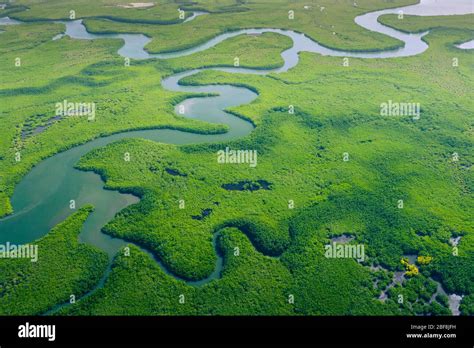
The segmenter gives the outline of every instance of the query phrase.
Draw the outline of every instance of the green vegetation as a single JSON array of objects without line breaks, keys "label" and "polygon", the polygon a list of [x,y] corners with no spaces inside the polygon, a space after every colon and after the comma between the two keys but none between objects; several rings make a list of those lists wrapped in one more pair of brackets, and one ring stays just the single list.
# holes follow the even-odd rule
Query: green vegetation
[{"label": "green vegetation", "polygon": [[[116,21],[110,21],[98,19],[86,19],[85,23],[88,30],[95,33],[144,33],[154,39],[146,48],[153,53],[174,51],[194,46],[207,41],[221,33],[244,28],[258,28],[265,27],[287,29],[303,32],[315,40],[326,46],[349,50],[374,50],[401,47],[402,42],[384,35],[366,30],[360,27],[354,22],[354,18],[361,14],[383,8],[414,4],[417,0],[386,0],[378,2],[371,0],[359,0],[356,7],[353,0],[346,0],[335,2],[331,0],[321,0],[317,2],[277,0],[258,1],[242,3],[239,7],[243,10],[237,12],[233,10],[202,16],[184,24],[177,29],[178,25],[160,26],[145,24],[126,24]],[[216,7],[208,7],[208,1],[202,1],[192,6],[186,7],[190,10],[194,8],[213,11]],[[289,19],[289,11],[294,11],[294,19]],[[210,3],[219,4],[218,0]],[[310,6],[306,10],[303,6]]]},{"label": "green vegetation", "polygon": [[[365,313],[384,312],[375,301],[370,291],[363,292],[370,280],[370,273],[352,261],[328,260],[321,257],[326,235],[349,232],[366,245],[370,262],[395,270],[401,268],[400,259],[404,254],[429,252],[433,257],[433,267],[456,257],[452,255],[445,230],[472,234],[465,211],[472,211],[472,200],[467,199],[466,191],[472,187],[472,174],[464,168],[473,162],[465,144],[471,143],[464,127],[469,123],[469,91],[472,81],[467,72],[473,68],[469,52],[456,52],[462,63],[455,71],[451,64],[451,49],[445,45],[467,35],[462,31],[434,32],[428,36],[430,50],[420,56],[400,59],[371,61],[352,59],[350,68],[343,67],[339,59],[304,53],[298,66],[286,74],[270,76],[246,76],[245,83],[258,90],[261,96],[255,102],[232,110],[253,120],[258,127],[249,137],[232,143],[231,148],[256,148],[260,154],[257,168],[221,166],[215,162],[216,152],[222,145],[200,145],[177,148],[139,140],[127,140],[90,153],[81,161],[80,168],[96,169],[106,177],[109,187],[126,188],[132,183],[144,188],[144,198],[138,205],[127,209],[105,228],[108,233],[135,241],[155,251],[170,269],[181,276],[199,279],[213,271],[215,257],[211,242],[212,232],[225,225],[241,227],[238,221],[243,218],[262,227],[249,234],[257,248],[275,254],[289,247],[282,257],[296,278],[301,273],[301,294],[294,290],[296,298],[303,298],[301,311],[305,313]],[[420,121],[379,116],[379,104],[389,99],[420,101],[423,111]],[[298,249],[298,239],[291,241],[287,238],[298,233],[285,223],[309,204],[314,212],[307,217],[302,211],[301,234],[322,232],[318,242],[303,239],[309,255]],[[184,81],[193,84],[224,83],[242,84],[242,76],[209,70]],[[244,191],[224,191],[220,186],[225,183],[260,179],[272,182],[272,190]],[[125,167],[115,158],[127,149],[139,159]],[[466,236],[461,245],[459,260],[464,259],[473,248],[472,239]],[[190,218],[211,206],[213,213],[201,222]],[[165,166],[174,168],[187,176],[171,176],[164,171]],[[456,163],[450,160],[453,151],[460,152],[460,161]],[[296,106],[294,116],[284,111],[291,104]],[[178,209],[179,199],[189,202],[186,209]],[[295,200],[296,210],[288,209],[289,199]],[[352,157],[346,164],[342,160],[343,151]],[[349,81],[339,78],[342,71],[352,77]],[[404,209],[396,208],[399,198],[405,201]],[[338,98],[344,100],[344,105],[332,103]],[[348,296],[360,288],[362,292],[356,296]],[[440,72],[436,77],[430,74],[434,69]],[[320,226],[313,226],[312,221],[320,221]],[[421,312],[419,308],[406,307],[410,310]],[[423,76],[424,83],[421,88],[418,82]],[[461,265],[469,273],[469,265]],[[331,274],[338,290],[331,283]],[[407,64],[413,67],[407,74]],[[368,87],[372,98],[367,99]]]},{"label": "green vegetation", "polygon": [[1,9],[0,10],[0,18],[4,17],[9,16],[17,12],[21,12],[27,10],[27,7],[25,6],[9,3],[5,8]]},{"label": "green vegetation", "polygon": [[[255,37],[243,35],[229,40],[209,50],[177,60],[147,62],[133,61],[130,67],[124,67],[124,60],[115,54],[121,44],[119,40],[74,40],[66,37],[56,41],[51,41],[52,37],[63,30],[60,24],[41,24],[6,26],[0,44],[0,73],[2,77],[0,118],[3,126],[0,132],[0,216],[10,213],[11,209],[8,198],[13,192],[14,185],[35,163],[58,152],[100,136],[133,129],[162,128],[172,128],[202,133],[217,133],[226,131],[226,126],[207,124],[175,115],[172,106],[189,96],[164,90],[159,83],[160,79],[177,71],[210,65],[233,66],[235,52],[241,54],[241,66],[269,68],[283,64],[279,53],[292,45],[287,37],[270,33]],[[59,123],[55,116],[55,103],[65,101],[92,101],[99,105],[95,122],[88,122],[86,118],[62,118]],[[24,137],[41,126],[47,126],[45,130],[31,137]],[[21,57],[21,67],[15,67],[15,57]],[[21,155],[21,161],[17,162],[15,157],[18,151]]]},{"label": "green vegetation", "polygon": [[0,315],[33,315],[42,313],[61,303],[69,302],[71,294],[77,298],[92,289],[98,282],[107,267],[108,258],[105,253],[93,247],[78,242],[78,236],[82,225],[92,210],[92,207],[84,207],[65,221],[59,224],[47,235],[35,243],[38,247],[38,259],[35,263],[28,259],[0,259]]},{"label": "green vegetation", "polygon": [[[30,9],[27,11],[15,11],[12,17],[27,21],[56,20],[65,20],[77,18],[93,17],[98,18],[113,18],[114,20],[128,22],[142,22],[158,24],[170,24],[183,22],[179,19],[178,4],[167,1],[152,1],[157,5],[144,9],[124,8],[131,2],[123,0],[107,0],[99,2],[91,2],[87,0],[73,0],[67,1],[57,0],[43,1],[19,0],[12,6],[14,9],[20,6]],[[74,17],[71,17],[71,11],[74,11]],[[6,10],[10,9],[7,6]]]},{"label": "green vegetation", "polygon": [[[141,202],[126,208],[106,225],[103,232],[146,248],[173,274],[187,280],[203,280],[214,272],[219,252],[225,262],[219,278],[195,287],[166,273],[153,258],[132,244],[130,257],[119,251],[104,286],[75,304],[60,309],[59,315],[217,315],[234,314],[271,315],[449,315],[447,297],[438,293],[436,279],[448,293],[462,294],[461,314],[473,315],[474,226],[472,127],[474,68],[473,52],[456,49],[453,44],[472,39],[472,16],[463,16],[458,21],[443,19],[425,38],[431,48],[421,55],[394,59],[351,59],[348,67],[343,66],[341,58],[302,52],[298,66],[285,73],[262,76],[205,71],[184,80],[185,85],[231,84],[256,90],[260,96],[252,103],[233,108],[229,111],[251,121],[257,128],[247,137],[223,143],[176,146],[140,139],[126,139],[95,150],[83,157],[76,168],[100,173],[108,189],[137,193]],[[49,41],[63,29],[59,24],[35,23],[2,28],[0,45],[1,105],[0,116],[0,217],[12,211],[8,199],[20,178],[42,159],[90,139],[131,129],[172,128],[201,133],[226,132],[226,127],[177,116],[172,107],[192,95],[163,90],[159,80],[178,71],[207,66],[232,66],[235,55],[240,57],[241,66],[267,68],[283,64],[279,53],[291,46],[288,38],[275,34],[236,37],[203,52],[170,60],[132,61],[128,68],[116,53],[121,44],[118,40],[79,41],[67,38]],[[299,1],[268,11],[270,2],[260,1],[242,4],[218,0],[190,5],[185,10],[200,9],[214,12],[184,24],[160,26],[142,22],[176,20],[177,8],[175,2],[146,10],[108,9],[111,3],[78,4],[77,16],[85,19],[89,30],[145,33],[153,38],[149,51],[166,51],[197,44],[221,32],[249,26],[275,26],[302,31],[326,45],[349,49],[385,48],[399,45],[395,40],[358,28],[352,21],[357,14],[378,8],[406,4],[414,1],[375,2],[371,0],[338,2],[322,1],[326,12],[313,5],[306,13]],[[77,242],[77,234],[92,208],[84,208],[39,240],[41,258],[36,265],[25,261],[0,260],[0,312],[6,314],[39,314],[68,299],[70,293],[79,296],[95,286],[106,268],[107,258],[102,252]],[[65,100],[95,101],[99,107],[96,122],[75,118],[52,120],[55,102]],[[331,237],[346,234],[355,237],[349,243],[365,246],[365,260],[326,258],[323,252]],[[258,166],[218,164],[217,151],[225,148],[257,150]],[[31,19],[64,18],[65,2],[50,2],[46,8],[35,2],[28,2],[29,11],[15,13],[16,18]],[[381,116],[380,105],[388,101],[421,103],[420,120],[405,116]],[[407,271],[400,260],[407,255],[419,255],[419,272],[404,275],[399,282],[393,282],[394,274]],[[435,19],[405,17],[403,30],[419,31],[434,27]],[[281,20],[294,5],[302,19],[291,23]],[[463,236],[455,253],[448,240],[454,236]],[[22,57],[22,67],[14,67],[15,57]],[[109,12],[115,21],[99,19]],[[123,154],[129,152],[131,161],[123,161]],[[15,161],[15,153],[21,152],[22,161]],[[212,238],[217,234],[217,251]],[[388,298],[378,299],[382,291]]]},{"label": "green vegetation", "polygon": [[388,290],[389,294],[388,305],[399,306],[401,314],[407,315],[411,314],[422,315],[427,315],[431,314],[436,315],[450,315],[451,313],[448,307],[447,297],[445,296],[436,295],[437,287],[435,282],[423,276],[412,277],[409,281],[404,282],[403,286],[398,285],[393,287]]},{"label": "green vegetation", "polygon": [[419,16],[408,16],[410,15],[403,16],[403,19],[399,19],[397,15],[383,15],[378,18],[379,22],[383,24],[404,32],[411,33],[422,32],[433,29],[445,28],[460,29],[464,29],[468,28],[473,32],[473,27],[474,15],[470,14],[465,15],[449,16],[424,16],[421,20]]},{"label": "green vegetation", "polygon": [[464,297],[462,303],[461,301],[460,310],[462,314],[463,315],[470,315],[470,316],[474,315],[474,295],[472,294],[469,295]]},{"label": "green vegetation", "polygon": [[474,256],[471,250],[467,257],[447,257],[437,264],[435,268],[434,273],[439,276],[447,291],[451,293],[464,294],[472,294],[474,291],[474,275],[472,271],[474,264]]},{"label": "green vegetation", "polygon": [[[92,296],[76,305],[65,308],[57,314],[80,315],[102,315],[106,314],[121,315],[188,315],[192,314],[203,315],[235,315],[242,314],[276,315],[291,314],[292,310],[288,300],[288,285],[291,279],[288,270],[277,260],[262,255],[254,250],[251,244],[237,229],[224,229],[218,242],[219,248],[225,259],[223,277],[199,288],[192,287],[165,274],[152,259],[133,246],[129,257],[119,254],[114,262],[111,274],[106,282],[105,287]],[[240,256],[234,256],[236,246],[240,251]],[[184,303],[180,302],[180,295],[184,295]]]},{"label": "green vegetation", "polygon": [[172,66],[183,70],[187,70],[196,67],[196,55],[201,63],[201,67],[214,66],[233,66],[235,57],[239,57],[239,66],[247,68],[264,68],[268,69],[280,67],[284,62],[280,55],[281,52],[291,47],[292,43],[291,39],[285,36],[273,33],[264,33],[258,36],[246,35],[240,35],[232,39],[224,41],[217,46],[195,54],[177,59],[171,60]]}]

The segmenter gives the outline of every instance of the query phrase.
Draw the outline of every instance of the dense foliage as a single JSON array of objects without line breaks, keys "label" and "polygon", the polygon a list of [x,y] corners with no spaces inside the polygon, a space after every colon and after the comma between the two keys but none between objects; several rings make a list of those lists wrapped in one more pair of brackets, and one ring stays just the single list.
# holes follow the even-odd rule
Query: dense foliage
[{"label": "dense foliage", "polygon": [[[206,71],[182,81],[191,85],[230,84],[249,87],[260,95],[253,103],[233,108],[229,111],[251,121],[257,128],[247,137],[222,143],[176,146],[140,139],[126,139],[89,152],[76,167],[100,173],[108,188],[137,193],[141,201],[123,210],[103,228],[105,233],[132,242],[130,256],[120,250],[103,286],[73,305],[66,306],[57,313],[75,315],[161,314],[364,315],[449,315],[448,298],[439,289],[464,296],[460,307],[462,314],[473,315],[474,264],[472,116],[473,52],[458,50],[453,44],[472,39],[472,22],[465,15],[461,20],[406,17],[406,21],[394,23],[391,16],[382,20],[411,32],[437,27],[426,36],[430,49],[421,55],[396,59],[350,59],[350,66],[343,66],[341,58],[302,53],[298,65],[286,73],[263,76]],[[287,38],[274,34],[237,37],[198,54],[166,61],[132,61],[130,68],[115,53],[121,44],[116,40],[79,41],[66,38],[51,42],[50,38],[63,30],[60,24],[36,23],[2,28],[0,45],[1,105],[0,114],[0,216],[12,211],[9,200],[16,182],[43,158],[96,137],[132,129],[171,128],[203,133],[225,132],[226,127],[177,116],[172,108],[190,95],[163,90],[158,81],[178,71],[212,65],[232,65],[237,54],[245,66],[268,68],[282,63],[279,53],[291,45]],[[327,19],[318,18],[320,26],[313,26],[313,11],[295,13],[304,19],[290,24],[277,19],[296,3],[291,2],[275,11],[268,11],[268,2],[237,5],[232,1],[197,2],[187,8],[216,12],[176,26],[177,4],[143,11],[115,8],[104,21],[105,5],[78,2],[77,13],[93,31],[142,32],[154,37],[149,50],[164,51],[193,45],[224,31],[258,24],[300,30],[330,46],[353,49],[397,47],[397,41],[361,29],[353,23],[353,16],[369,10],[413,2],[360,0],[357,9],[347,1],[327,4]],[[6,314],[40,314],[67,300],[72,293],[81,296],[96,285],[106,269],[107,255],[77,241],[77,235],[91,208],[83,208],[38,241],[42,255],[37,264],[14,260],[0,260],[0,312]],[[101,112],[93,124],[74,118],[51,121],[51,110],[57,101],[76,98],[95,100]],[[350,245],[364,245],[365,259],[359,262],[352,258],[327,258],[324,249],[333,236],[353,235]],[[225,147],[257,150],[257,167],[219,165],[215,153]],[[64,3],[52,0],[46,7],[28,3],[29,11],[9,12],[14,17],[31,20],[65,17]],[[421,119],[381,116],[380,104],[388,101],[421,103]],[[228,190],[228,183],[252,183],[271,182],[271,189],[256,189]],[[421,256],[417,273],[407,277],[404,258]],[[218,277],[200,286],[185,282],[204,280],[214,272],[221,256],[224,264]],[[462,236],[455,253],[449,238]],[[12,63],[20,55],[24,64],[19,70]],[[158,263],[137,245],[151,252],[163,265]],[[131,161],[123,161],[123,153],[131,153]],[[21,151],[22,161],[15,161],[15,152]],[[47,127],[40,133],[31,132],[38,127]]]},{"label": "dense foliage", "polygon": [[0,314],[5,315],[30,315],[43,313],[59,304],[69,302],[72,294],[77,299],[97,285],[108,264],[108,258],[106,254],[95,248],[78,242],[78,238],[82,225],[92,210],[92,207],[85,207],[58,225],[46,236],[34,243],[38,248],[38,260],[32,263],[30,259],[0,259]]}]

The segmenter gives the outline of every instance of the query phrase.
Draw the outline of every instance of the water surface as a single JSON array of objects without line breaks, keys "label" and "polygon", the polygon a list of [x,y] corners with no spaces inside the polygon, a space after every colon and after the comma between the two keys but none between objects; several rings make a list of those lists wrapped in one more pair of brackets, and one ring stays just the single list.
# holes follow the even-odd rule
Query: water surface
[{"label": "water surface", "polygon": [[[254,128],[250,123],[225,112],[226,108],[250,103],[258,96],[253,92],[243,87],[223,86],[182,86],[178,84],[181,79],[209,69],[194,69],[170,76],[162,81],[163,88],[174,91],[190,93],[218,93],[218,97],[188,98],[180,104],[185,106],[183,116],[213,123],[225,124],[229,126],[229,133],[213,135],[203,135],[167,129],[131,131],[96,139],[53,156],[41,162],[26,175],[16,187],[11,200],[15,213],[0,221],[0,242],[23,243],[31,242],[45,235],[51,228],[75,211],[69,207],[70,200],[75,199],[77,208],[86,204],[93,204],[95,209],[83,226],[80,236],[81,241],[96,246],[105,251],[112,257],[126,242],[101,233],[101,228],[121,210],[130,205],[138,202],[138,198],[131,195],[103,189],[104,184],[96,173],[77,171],[74,166],[82,156],[94,149],[125,138],[142,138],[177,145],[198,143],[225,142],[248,135]],[[230,38],[243,34],[259,34],[267,32],[277,33],[292,38],[293,46],[281,54],[284,61],[283,67],[270,70],[235,68],[214,68],[225,72],[244,74],[264,74],[285,72],[298,64],[300,52],[314,52],[322,55],[364,58],[386,58],[412,56],[423,52],[429,47],[421,38],[428,33],[406,34],[380,24],[377,19],[380,15],[402,11],[406,14],[427,15],[444,15],[472,13],[472,2],[468,0],[450,1],[448,7],[444,1],[434,0],[422,0],[422,4],[372,12],[355,18],[355,22],[366,29],[381,33],[403,41],[405,45],[398,49],[374,52],[351,52],[326,48],[303,34],[292,31],[275,28],[253,29],[245,29],[219,35],[207,42],[188,49],[176,52],[159,54],[150,54],[144,49],[151,39],[144,34],[94,34],[87,32],[81,20],[62,22],[66,28],[65,33],[55,36],[52,40],[57,40],[66,35],[74,39],[91,40],[107,38],[123,40],[124,44],[118,51],[119,55],[134,59],[167,59],[191,55],[208,49]],[[210,277],[190,284],[201,285],[219,277],[222,266],[222,259],[219,255],[216,260],[216,269]],[[0,18],[0,25],[10,25],[23,23],[7,18]],[[195,13],[189,20],[206,13]],[[157,260],[162,268],[169,274],[165,267]]]}]

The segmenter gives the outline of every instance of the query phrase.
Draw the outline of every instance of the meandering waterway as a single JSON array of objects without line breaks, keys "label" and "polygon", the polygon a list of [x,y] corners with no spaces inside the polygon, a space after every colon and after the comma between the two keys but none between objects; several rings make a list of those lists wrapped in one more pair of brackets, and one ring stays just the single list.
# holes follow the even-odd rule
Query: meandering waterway
[{"label": "meandering waterway", "polygon": [[[394,50],[371,52],[353,52],[331,49],[321,45],[304,34],[276,28],[247,29],[221,34],[205,43],[192,48],[172,53],[150,54],[144,49],[151,39],[143,34],[92,34],[87,31],[81,20],[62,22],[66,28],[65,33],[51,39],[58,40],[64,35],[75,39],[90,40],[106,38],[122,39],[124,44],[118,51],[119,55],[133,59],[168,59],[194,54],[208,49],[230,38],[244,34],[277,33],[292,38],[293,46],[281,54],[285,64],[279,68],[268,70],[237,68],[217,68],[195,69],[179,73],[162,80],[161,85],[168,90],[189,93],[217,93],[218,97],[190,98],[182,102],[185,106],[184,116],[208,122],[229,125],[229,132],[223,134],[205,135],[166,129],[130,131],[96,139],[53,156],[38,163],[18,184],[11,199],[14,214],[0,220],[0,243],[28,243],[42,237],[53,227],[74,212],[69,207],[69,201],[74,198],[78,207],[88,203],[94,205],[95,209],[83,226],[79,240],[105,250],[111,259],[126,242],[103,234],[100,229],[125,207],[138,202],[138,197],[104,189],[104,184],[95,173],[76,170],[74,166],[81,157],[92,150],[125,138],[142,138],[175,145],[227,141],[248,135],[254,128],[251,123],[225,112],[226,108],[251,103],[258,95],[246,88],[227,85],[191,86],[180,86],[179,81],[184,78],[211,69],[241,74],[265,74],[285,72],[298,64],[299,52],[312,52],[330,56],[366,58],[387,58],[413,56],[423,52],[429,47],[422,39],[427,33],[407,34],[385,26],[377,21],[380,15],[402,11],[406,14],[427,15],[444,15],[472,13],[472,2],[468,0],[451,1],[448,7],[440,0],[422,0],[421,4],[367,13],[354,19],[357,24],[367,29],[404,41],[404,46]],[[218,255],[215,271],[208,278],[195,282],[187,282],[192,285],[201,285],[219,277],[222,266],[222,258]],[[0,18],[0,25],[14,25],[23,23],[7,18]],[[157,258],[158,264],[169,274],[166,269]],[[203,12],[187,19],[192,20]],[[106,274],[99,285],[103,284]]]}]

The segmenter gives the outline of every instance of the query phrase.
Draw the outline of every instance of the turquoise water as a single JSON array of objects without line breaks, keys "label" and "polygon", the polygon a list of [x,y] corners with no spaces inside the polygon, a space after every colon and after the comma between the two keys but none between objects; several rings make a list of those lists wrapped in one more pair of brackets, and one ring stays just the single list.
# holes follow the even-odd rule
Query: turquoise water
[{"label": "turquoise water", "polygon": [[[83,155],[94,149],[125,138],[143,138],[165,143],[178,144],[206,143],[227,141],[248,135],[254,128],[249,122],[222,111],[227,108],[252,102],[258,95],[245,88],[229,86],[181,86],[177,83],[184,77],[193,75],[205,69],[195,69],[170,76],[161,82],[164,89],[182,92],[201,93],[216,93],[218,97],[190,98],[180,103],[186,105],[184,116],[214,123],[229,125],[229,133],[214,135],[203,135],[173,130],[150,130],[126,132],[94,140],[51,157],[41,162],[30,171],[17,186],[11,200],[15,213],[0,220],[0,242],[23,243],[31,242],[43,236],[58,223],[74,212],[69,206],[69,201],[74,198],[77,208],[86,204],[93,204],[95,209],[83,226],[80,236],[81,241],[98,247],[108,253],[111,258],[126,242],[101,233],[101,228],[125,207],[138,202],[138,198],[131,195],[103,189],[104,184],[96,173],[77,171],[74,166]],[[399,9],[391,9],[369,13],[358,17],[354,21],[365,28],[397,38],[405,43],[403,48],[388,51],[372,52],[347,52],[326,48],[302,34],[291,31],[270,28],[264,29],[248,29],[222,34],[203,44],[187,50],[163,54],[150,54],[143,49],[151,39],[141,34],[89,34],[80,20],[63,23],[67,26],[64,34],[76,39],[88,39],[115,38],[124,40],[124,44],[117,52],[122,56],[137,59],[168,59],[197,53],[203,51],[237,35],[273,32],[288,36],[293,40],[293,47],[281,53],[285,64],[278,69],[266,70],[235,68],[217,68],[215,69],[242,74],[263,74],[284,72],[298,64],[298,53],[303,51],[314,52],[324,55],[366,58],[384,58],[409,56],[419,54],[429,48],[422,38],[427,33],[415,34],[405,34],[384,26],[376,21],[379,15],[389,13],[398,13]],[[421,4],[402,8],[405,14],[455,14],[472,12],[471,0],[460,0],[450,3],[449,8],[437,0],[424,0]],[[219,277],[222,266],[222,259],[217,255],[215,272],[209,277],[189,284],[200,285]],[[2,17],[0,25],[13,25],[22,23]],[[161,267],[168,273],[165,267],[157,260]],[[58,35],[54,40],[62,38]]]}]

